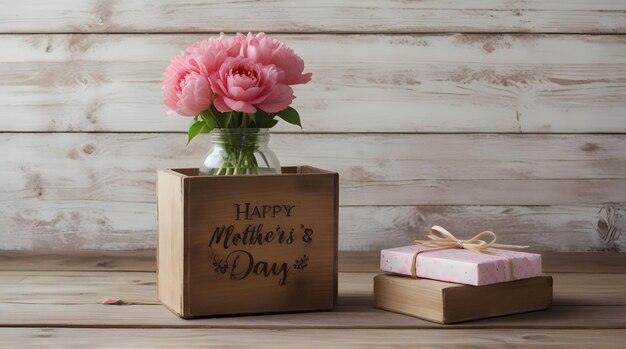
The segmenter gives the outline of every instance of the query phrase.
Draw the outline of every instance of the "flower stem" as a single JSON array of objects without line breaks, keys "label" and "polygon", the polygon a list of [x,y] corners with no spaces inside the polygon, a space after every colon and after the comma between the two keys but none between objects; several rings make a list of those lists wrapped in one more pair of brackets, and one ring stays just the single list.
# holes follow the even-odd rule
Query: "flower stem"
[{"label": "flower stem", "polygon": [[[215,116],[210,108],[206,110],[206,113],[214,120],[218,127],[218,128],[222,128],[222,126],[219,121],[219,119]],[[205,123],[207,123],[208,124],[206,120],[205,114],[204,112],[200,114]]]}]

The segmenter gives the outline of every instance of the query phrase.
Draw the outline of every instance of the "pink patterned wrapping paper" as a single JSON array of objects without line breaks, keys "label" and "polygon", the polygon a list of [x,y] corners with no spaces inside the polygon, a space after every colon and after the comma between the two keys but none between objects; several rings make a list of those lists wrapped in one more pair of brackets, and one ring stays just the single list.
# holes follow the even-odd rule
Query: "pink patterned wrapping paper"
[{"label": "pink patterned wrapping paper", "polygon": [[[475,252],[463,249],[446,249],[419,253],[416,262],[416,275],[420,277],[456,283],[479,286],[539,276],[542,274],[542,268],[541,255],[530,253],[508,250],[488,248],[499,255],[494,255]],[[414,253],[419,250],[425,250],[433,248],[417,245],[381,250],[381,256],[380,269],[384,271],[398,274],[411,275],[411,266]]]}]

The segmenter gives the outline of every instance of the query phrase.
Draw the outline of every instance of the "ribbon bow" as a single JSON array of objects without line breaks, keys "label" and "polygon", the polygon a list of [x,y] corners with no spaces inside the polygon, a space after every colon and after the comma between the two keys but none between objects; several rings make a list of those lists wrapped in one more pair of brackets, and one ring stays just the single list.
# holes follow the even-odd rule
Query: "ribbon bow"
[{"label": "ribbon bow", "polygon": [[[427,236],[431,240],[415,240],[413,244],[417,245],[430,246],[434,248],[415,251],[412,260],[411,273],[414,278],[417,278],[417,272],[416,267],[418,254],[426,252],[449,249],[466,249],[473,252],[495,255],[499,253],[487,250],[488,247],[505,248],[528,248],[529,246],[498,244],[496,243],[496,235],[491,231],[484,231],[467,240],[458,239],[452,234],[444,228],[434,225]],[[514,265],[509,259],[510,280],[514,280]],[[480,240],[485,236],[491,237],[490,241]]]},{"label": "ribbon bow", "polygon": [[[442,249],[449,249],[453,248],[466,249],[475,252],[489,254],[496,254],[494,252],[487,250],[488,247],[503,248],[528,248],[529,246],[499,244],[496,243],[496,235],[491,231],[484,231],[467,240],[458,239],[451,233],[442,227],[434,225],[427,236],[431,240],[415,240],[413,244],[427,246],[438,247]],[[486,236],[491,237],[490,241],[481,240],[481,238]]]}]

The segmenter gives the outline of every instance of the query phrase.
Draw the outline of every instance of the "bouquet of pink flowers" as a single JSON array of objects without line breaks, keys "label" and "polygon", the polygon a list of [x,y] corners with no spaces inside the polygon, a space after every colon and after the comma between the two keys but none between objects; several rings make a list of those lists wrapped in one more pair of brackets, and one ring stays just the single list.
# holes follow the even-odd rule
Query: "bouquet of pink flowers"
[{"label": "bouquet of pink flowers", "polygon": [[194,117],[188,132],[188,143],[199,134],[213,131],[221,136],[212,142],[225,144],[220,154],[221,159],[219,165],[214,165],[218,156],[208,156],[204,163],[205,174],[243,174],[258,173],[258,158],[264,160],[268,168],[272,167],[264,153],[258,151],[258,145],[250,144],[250,133],[259,134],[276,125],[279,118],[301,127],[299,113],[289,106],[294,99],[292,85],[307,83],[311,78],[311,73],[303,73],[304,61],[291,49],[281,42],[262,33],[254,34],[250,33],[228,37],[223,34],[197,43],[172,59],[164,74],[163,88],[165,104],[176,114]]},{"label": "bouquet of pink flowers", "polygon": [[304,74],[304,61],[291,49],[281,42],[261,33],[255,34],[250,33],[228,37],[223,34],[197,43],[172,59],[164,74],[163,88],[165,104],[175,113],[185,116],[194,116],[194,121],[189,130],[189,141],[199,134],[209,132],[215,128],[271,128],[278,122],[277,117],[296,125],[301,126],[297,111],[289,106],[295,98],[291,85],[307,83],[311,78],[311,73]]}]

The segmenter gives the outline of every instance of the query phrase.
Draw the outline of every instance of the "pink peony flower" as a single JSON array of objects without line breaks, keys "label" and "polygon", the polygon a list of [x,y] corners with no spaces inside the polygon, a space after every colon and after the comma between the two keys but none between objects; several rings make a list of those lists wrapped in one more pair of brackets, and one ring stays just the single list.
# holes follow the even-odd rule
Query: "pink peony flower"
[{"label": "pink peony flower", "polygon": [[208,76],[219,69],[226,58],[238,56],[242,45],[235,37],[229,38],[220,33],[220,36],[216,38],[211,38],[198,42],[193,45],[186,51],[194,60],[198,62],[199,67],[204,70],[204,75]]},{"label": "pink peony flower", "polygon": [[162,86],[164,90],[164,103],[172,110],[181,115],[190,116],[194,116],[211,106],[212,93],[208,79],[204,76],[188,62],[184,54],[175,57],[168,68],[166,69],[164,81]]},{"label": "pink peony flower", "polygon": [[164,103],[174,112],[180,115],[195,116],[210,108],[212,103],[221,112],[235,111],[253,113],[258,109],[271,113],[282,111],[288,107],[295,97],[290,85],[307,83],[311,78],[311,73],[303,74],[304,62],[296,53],[281,42],[262,33],[254,34],[250,33],[246,35],[240,33],[230,39],[223,35],[198,42],[182,53],[174,57],[165,71],[162,87],[164,91]]},{"label": "pink peony flower", "polygon": [[256,34],[248,33],[247,35],[237,34],[235,40],[241,42],[241,50],[240,55],[251,59],[258,63],[267,65],[272,64],[285,73],[282,82],[288,85],[301,84],[308,83],[311,79],[311,73],[303,74],[304,66],[304,61],[290,48],[283,43],[268,36],[262,32]]},{"label": "pink peony flower", "polygon": [[213,95],[208,78],[210,74],[216,71],[230,54],[236,55],[240,49],[240,44],[221,35],[217,38],[211,38],[197,43],[184,52],[174,57],[165,72],[162,87],[164,91],[164,102],[172,111],[185,116],[194,116],[199,114],[210,107]]},{"label": "pink peony flower", "polygon": [[284,72],[279,70],[275,65],[264,65],[249,58],[239,57],[231,57],[226,59],[218,71],[210,76],[211,87],[215,93],[214,106],[221,112],[235,111],[249,113],[255,113],[257,108],[270,113],[284,110],[290,105],[294,98],[292,88],[280,81],[284,81]]}]

